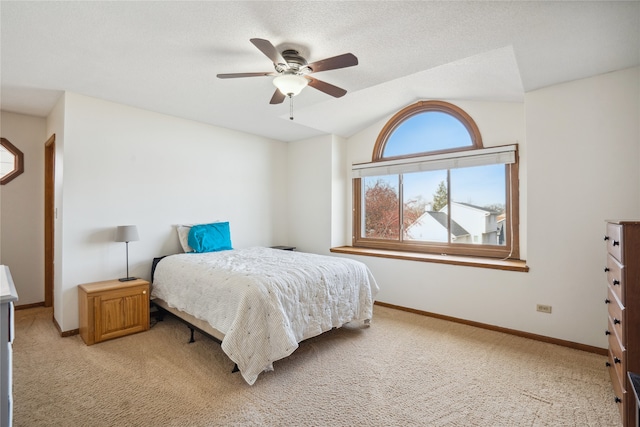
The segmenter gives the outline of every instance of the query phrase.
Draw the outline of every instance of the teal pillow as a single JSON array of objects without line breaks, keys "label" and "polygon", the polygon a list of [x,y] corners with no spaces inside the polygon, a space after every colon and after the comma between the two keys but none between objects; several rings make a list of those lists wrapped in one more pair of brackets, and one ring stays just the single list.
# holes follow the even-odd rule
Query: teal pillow
[{"label": "teal pillow", "polygon": [[216,223],[196,225],[191,227],[188,237],[188,244],[197,253],[212,252],[233,249],[231,244],[229,222],[218,222]]}]

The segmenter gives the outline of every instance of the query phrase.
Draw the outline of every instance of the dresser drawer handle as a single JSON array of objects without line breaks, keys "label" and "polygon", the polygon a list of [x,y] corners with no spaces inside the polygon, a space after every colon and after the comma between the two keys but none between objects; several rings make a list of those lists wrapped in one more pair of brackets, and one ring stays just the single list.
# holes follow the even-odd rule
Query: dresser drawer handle
[{"label": "dresser drawer handle", "polygon": [[608,360],[605,364],[606,367],[611,367],[610,361],[609,363]]},{"label": "dresser drawer handle", "polygon": [[619,358],[615,357],[614,358],[614,363],[617,364],[621,364],[621,360]]},{"label": "dresser drawer handle", "polygon": [[611,270],[607,267],[605,267],[604,270],[604,272],[608,272]]},{"label": "dresser drawer handle", "polygon": [[622,400],[618,397],[616,396],[614,401],[616,402],[614,403],[622,403]]},{"label": "dresser drawer handle", "polygon": [[604,235],[606,236],[604,236],[604,241],[605,241],[609,240],[609,236]]},{"label": "dresser drawer handle", "polygon": [[612,302],[608,299],[605,299],[605,304],[609,304]]},{"label": "dresser drawer handle", "polygon": [[606,336],[611,335],[611,332],[608,330],[606,330],[605,333]]},{"label": "dresser drawer handle", "polygon": [[615,324],[621,324],[621,321],[619,319],[615,318],[613,320],[614,325]]},{"label": "dresser drawer handle", "polygon": [[620,285],[620,281],[616,279],[613,280],[613,284],[614,286],[616,285]]},{"label": "dresser drawer handle", "polygon": [[620,242],[619,244],[619,241],[615,241],[614,239],[613,244],[613,246],[619,246]]}]

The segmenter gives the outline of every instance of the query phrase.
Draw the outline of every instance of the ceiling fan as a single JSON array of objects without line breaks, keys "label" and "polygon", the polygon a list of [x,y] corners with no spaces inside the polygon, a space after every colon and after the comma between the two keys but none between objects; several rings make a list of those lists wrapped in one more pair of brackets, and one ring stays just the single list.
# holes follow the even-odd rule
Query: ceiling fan
[{"label": "ceiling fan", "polygon": [[353,54],[347,53],[308,64],[306,59],[299,55],[298,51],[292,49],[284,50],[281,54],[268,40],[255,38],[249,40],[265,55],[273,62],[275,71],[269,72],[218,74],[217,77],[222,79],[233,78],[267,76],[276,76],[272,82],[277,88],[271,99],[270,104],[281,104],[287,96],[290,98],[300,93],[302,89],[308,85],[318,90],[334,97],[343,97],[348,91],[310,76],[314,73],[358,65],[358,60]]}]

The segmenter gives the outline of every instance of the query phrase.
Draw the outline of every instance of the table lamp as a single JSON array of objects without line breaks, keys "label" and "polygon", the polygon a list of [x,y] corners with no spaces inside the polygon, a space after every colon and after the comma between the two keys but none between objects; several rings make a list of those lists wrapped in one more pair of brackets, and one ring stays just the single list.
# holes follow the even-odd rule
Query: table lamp
[{"label": "table lamp", "polygon": [[123,282],[134,280],[137,278],[135,277],[130,277],[128,267],[128,243],[132,241],[138,241],[139,237],[138,233],[137,226],[133,225],[126,225],[117,227],[115,241],[118,242],[126,242],[126,260],[127,264],[126,277],[118,279]]}]

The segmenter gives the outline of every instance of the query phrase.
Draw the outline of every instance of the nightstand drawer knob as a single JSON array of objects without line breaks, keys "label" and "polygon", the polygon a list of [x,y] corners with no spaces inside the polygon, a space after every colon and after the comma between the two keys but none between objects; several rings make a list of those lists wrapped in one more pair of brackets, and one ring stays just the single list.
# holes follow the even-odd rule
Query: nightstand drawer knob
[{"label": "nightstand drawer knob", "polygon": [[615,324],[621,324],[621,321],[619,319],[615,318],[613,320],[614,325]]},{"label": "nightstand drawer knob", "polygon": [[146,294],[148,292],[145,290],[143,290],[142,294]]},{"label": "nightstand drawer knob", "polygon": [[611,367],[611,364],[607,361],[605,364],[606,367]]},{"label": "nightstand drawer knob", "polygon": [[604,241],[605,241],[609,240],[609,236],[604,236]]},{"label": "nightstand drawer knob", "polygon": [[604,270],[604,272],[608,272],[611,270],[607,267],[605,267]]},{"label": "nightstand drawer knob", "polygon": [[615,357],[614,358],[614,363],[616,364],[620,364],[621,362],[621,360],[619,358]]},{"label": "nightstand drawer knob", "polygon": [[623,401],[618,397],[616,395],[615,399],[615,403],[620,403]]},{"label": "nightstand drawer knob", "polygon": [[608,330],[606,330],[605,333],[606,336],[611,335],[611,332]]},{"label": "nightstand drawer knob", "polygon": [[619,241],[615,241],[614,239],[613,244],[613,246],[619,246],[620,242],[619,244]]},{"label": "nightstand drawer knob", "polygon": [[609,304],[612,302],[608,299],[605,299],[605,304]]},{"label": "nightstand drawer knob", "polygon": [[614,286],[616,285],[620,285],[620,281],[616,279],[613,280],[613,284]]}]

